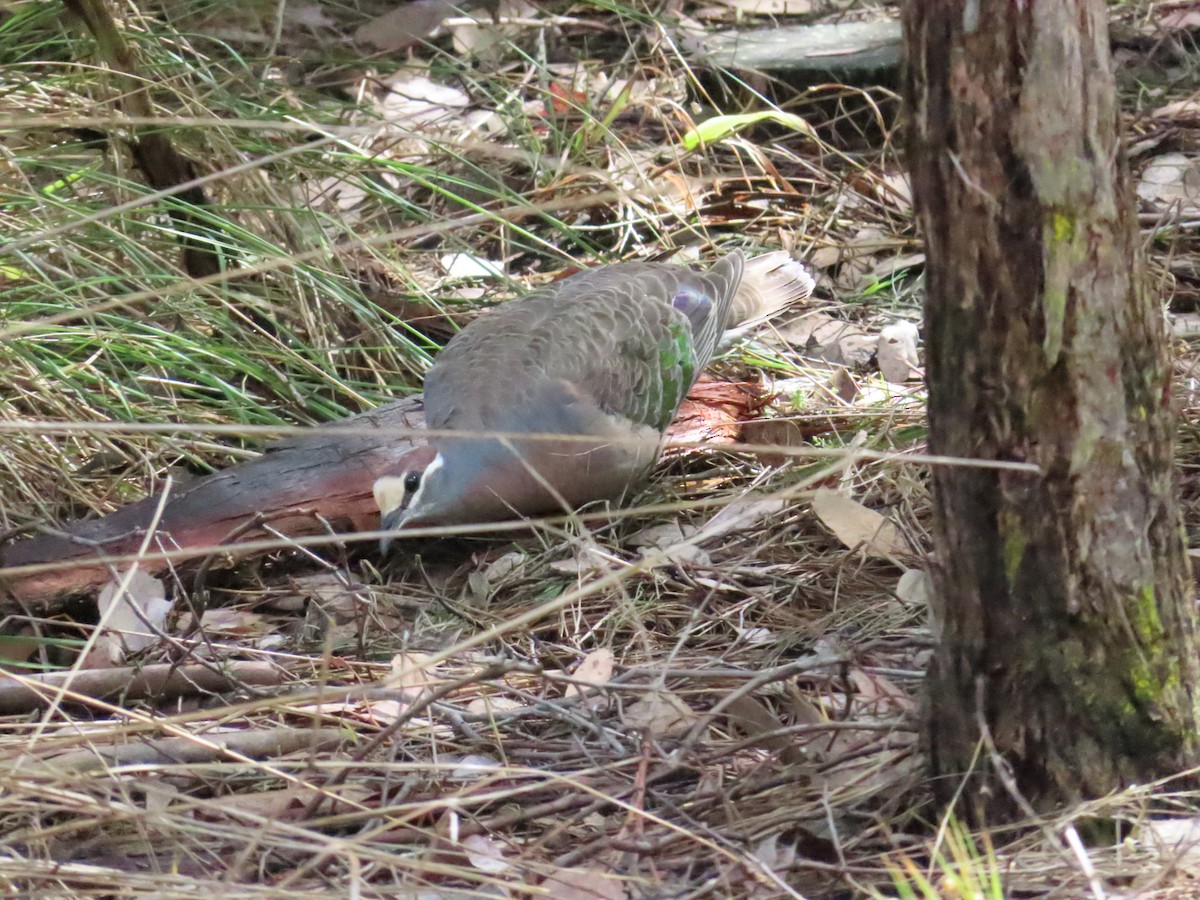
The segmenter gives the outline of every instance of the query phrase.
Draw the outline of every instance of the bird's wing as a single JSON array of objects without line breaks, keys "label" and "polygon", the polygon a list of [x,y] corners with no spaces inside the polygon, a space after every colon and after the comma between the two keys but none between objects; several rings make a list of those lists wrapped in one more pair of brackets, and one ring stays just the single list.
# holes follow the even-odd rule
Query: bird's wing
[{"label": "bird's wing", "polygon": [[737,252],[723,258],[704,274],[667,264],[629,263],[587,271],[504,304],[480,318],[449,342],[426,377],[426,410],[430,428],[524,431],[572,431],[571,423],[555,421],[556,410],[546,408],[547,385],[565,383],[605,414],[663,431],[714,350],[726,325],[745,262]]}]

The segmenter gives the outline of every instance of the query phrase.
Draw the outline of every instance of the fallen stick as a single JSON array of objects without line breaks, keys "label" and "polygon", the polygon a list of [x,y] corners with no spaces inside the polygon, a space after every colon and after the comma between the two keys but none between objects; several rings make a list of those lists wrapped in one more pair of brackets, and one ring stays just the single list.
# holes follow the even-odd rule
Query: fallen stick
[{"label": "fallen stick", "polygon": [[249,730],[202,734],[195,737],[177,737],[142,740],[138,742],[118,745],[97,745],[47,758],[43,762],[58,775],[68,772],[79,773],[119,766],[160,766],[184,763],[199,764],[224,761],[230,758],[273,759],[302,751],[323,752],[336,749],[347,741],[347,731],[340,728],[303,729],[297,728],[279,728],[265,731]]},{"label": "fallen stick", "polygon": [[87,669],[76,672],[64,671],[26,676],[19,681],[0,670],[0,715],[20,714],[44,707],[54,699],[60,687],[69,681],[70,695],[101,699],[118,699],[124,703],[146,699],[160,701],[207,692],[231,691],[243,686],[278,686],[288,677],[285,671],[273,664],[262,662],[230,662],[222,666],[154,664],[135,668]]}]

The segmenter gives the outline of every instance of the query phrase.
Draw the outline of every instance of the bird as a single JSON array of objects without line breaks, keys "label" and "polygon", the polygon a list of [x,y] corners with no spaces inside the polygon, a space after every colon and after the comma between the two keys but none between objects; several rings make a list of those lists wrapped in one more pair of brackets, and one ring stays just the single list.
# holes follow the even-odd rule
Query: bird
[{"label": "bird", "polygon": [[724,334],[739,334],[811,294],[815,283],[803,266],[784,250],[749,258],[735,250],[702,271],[663,262],[625,262],[588,269],[494,307],[459,331],[438,354],[424,381],[424,407],[431,440],[407,453],[375,479],[372,489],[386,536],[379,542],[385,555],[395,533],[410,527],[489,522],[573,510],[593,501],[617,498],[648,476],[659,455],[664,433],[687,393],[717,351]]}]

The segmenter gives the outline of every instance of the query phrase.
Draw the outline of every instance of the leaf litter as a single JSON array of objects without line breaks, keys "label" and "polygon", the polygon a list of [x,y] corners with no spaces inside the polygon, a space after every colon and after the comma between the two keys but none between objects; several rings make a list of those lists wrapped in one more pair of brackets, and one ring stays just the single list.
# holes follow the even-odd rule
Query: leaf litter
[{"label": "leaf litter", "polygon": [[[86,325],[111,343],[108,355],[56,345],[70,364],[47,373],[22,356],[6,363],[28,416],[114,420],[98,398],[117,395],[138,421],[239,421],[234,409],[277,409],[302,422],[334,417],[414,385],[425,362],[396,351],[396,337],[434,314],[452,331],[489,303],[601,258],[711,258],[714,249],[794,247],[821,276],[820,300],[734,347],[694,396],[679,441],[711,446],[672,450],[627,512],[456,547],[415,547],[384,573],[340,547],[319,551],[332,572],[296,577],[297,547],[214,585],[196,637],[180,627],[164,642],[118,608],[164,627],[167,589],[132,590],[110,608],[109,629],[145,634],[107,647],[132,667],[119,676],[133,686],[139,666],[209,665],[236,677],[205,688],[193,668],[168,691],[99,689],[50,706],[42,681],[31,697],[43,720],[12,714],[0,743],[6,782],[3,876],[88,893],[166,897],[232,890],[239,896],[517,896],[535,886],[552,897],[875,895],[893,890],[893,859],[929,850],[914,712],[929,638],[925,476],[904,457],[923,448],[919,376],[919,333],[899,340],[903,370],[877,358],[887,327],[919,317],[910,287],[923,262],[911,223],[911,192],[886,141],[847,115],[834,130],[809,98],[745,118],[704,117],[686,93],[692,81],[663,23],[586,7],[561,18],[524,4],[481,11],[422,1],[385,9],[284,3],[278,22],[242,5],[197,9],[170,2],[191,32],[309,60],[333,45],[357,59],[278,72],[241,88],[258,116],[271,110],[255,93],[266,84],[310,132],[344,128],[339,154],[318,149],[223,187],[228,216],[299,259],[314,229],[337,250],[263,279],[236,282],[238,316],[222,325],[200,294],[161,301],[172,328],[231,339],[243,328],[278,370],[237,371],[200,399],[175,388],[139,395],[112,348],[137,316]],[[76,441],[7,441],[1,514],[7,529],[137,498],[180,458],[220,467],[230,458],[219,441],[113,441],[88,435]],[[1200,126],[1192,97],[1159,96],[1141,123],[1148,148],[1136,164],[1147,229],[1191,208],[1191,157],[1184,150]],[[824,6],[789,0],[731,0],[679,9],[694,20],[823,14]],[[1156,842],[1149,827],[1118,854],[1096,851],[1095,864],[1114,873],[1144,863],[1164,871],[1191,831]],[[1080,883],[1045,844],[1029,839],[1004,849],[1015,888],[1050,877]],[[201,139],[214,170],[271,154],[298,132],[267,129],[257,146],[213,128]],[[69,654],[87,628],[59,617],[33,621],[34,660]],[[1172,259],[1151,244],[1177,305],[1200,296],[1188,235]],[[179,109],[222,109],[217,77],[162,86]],[[74,265],[145,259],[136,244],[90,248],[82,231],[71,236]],[[75,186],[92,210],[116,206],[125,195],[83,178]],[[110,479],[77,475],[77,459],[107,452],[120,461]],[[58,81],[74,110],[110,115],[100,96]],[[103,765],[34,768],[27,761],[80,752]],[[140,746],[156,748],[158,769],[107,762]],[[16,156],[59,152],[33,132],[13,137]],[[892,458],[831,463],[809,451],[865,450]],[[171,280],[128,263],[122,277],[157,288]],[[420,235],[382,240],[419,213]],[[543,215],[539,203],[567,197],[578,207]],[[66,379],[81,371],[102,380],[85,392]],[[362,303],[368,282],[385,287],[386,302]],[[1114,810],[1139,809],[1138,797],[1111,800]],[[214,50],[191,43],[200,67]],[[35,91],[11,95],[38,110]],[[42,296],[70,289],[50,278]]]}]

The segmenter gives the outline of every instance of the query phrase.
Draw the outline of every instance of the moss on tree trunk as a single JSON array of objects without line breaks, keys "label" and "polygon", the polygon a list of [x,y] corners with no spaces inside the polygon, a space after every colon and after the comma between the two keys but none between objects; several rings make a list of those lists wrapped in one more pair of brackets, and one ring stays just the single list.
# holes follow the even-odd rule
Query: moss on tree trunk
[{"label": "moss on tree trunk", "polygon": [[[939,547],[938,606],[935,612],[941,639],[928,677],[927,747],[935,774],[953,777],[974,770],[966,795],[992,819],[1012,815],[1017,806],[979,749],[983,723],[1026,798],[1040,811],[1177,771],[1197,759],[1197,641],[1192,589],[1172,477],[1173,425],[1161,309],[1141,280],[1133,202],[1121,147],[1104,3],[1095,0],[985,4],[968,0],[909,0],[905,12],[909,122],[907,148],[919,218],[927,246],[926,322],[931,450],[940,455],[1036,463],[1044,475],[939,467],[933,475]],[[962,783],[952,777],[939,779],[949,797]]]}]

